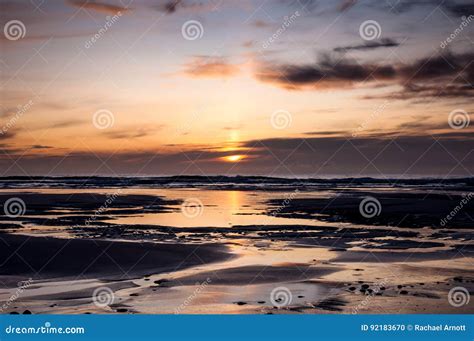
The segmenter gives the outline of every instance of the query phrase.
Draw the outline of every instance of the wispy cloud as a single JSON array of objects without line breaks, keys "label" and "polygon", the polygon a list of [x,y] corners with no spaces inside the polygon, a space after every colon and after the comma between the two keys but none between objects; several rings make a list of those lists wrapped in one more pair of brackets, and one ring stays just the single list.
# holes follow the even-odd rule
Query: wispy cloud
[{"label": "wispy cloud", "polygon": [[85,0],[69,0],[70,4],[76,7],[93,10],[99,12],[107,14],[115,14],[119,12],[126,12],[130,10],[128,7],[113,5],[101,2]]},{"label": "wispy cloud", "polygon": [[164,126],[159,126],[157,127],[140,127],[135,129],[131,128],[106,132],[104,135],[112,139],[136,139],[148,136],[154,135],[157,131],[161,130]]},{"label": "wispy cloud", "polygon": [[233,64],[227,61],[226,58],[220,57],[200,56],[195,58],[185,65],[184,73],[191,77],[228,77],[236,75],[240,69],[239,65]]},{"label": "wispy cloud", "polygon": [[352,45],[334,48],[334,51],[339,52],[346,52],[352,50],[369,50],[388,47],[397,47],[401,45],[398,42],[393,39],[389,38],[384,38],[377,41],[368,41],[363,44]]}]

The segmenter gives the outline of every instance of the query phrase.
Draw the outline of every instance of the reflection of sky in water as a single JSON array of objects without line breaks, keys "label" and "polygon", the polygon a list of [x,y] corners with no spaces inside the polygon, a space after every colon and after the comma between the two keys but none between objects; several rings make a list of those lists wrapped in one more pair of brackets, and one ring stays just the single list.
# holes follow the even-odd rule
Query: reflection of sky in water
[{"label": "reflection of sky in water", "polygon": [[158,190],[157,192],[169,199],[185,200],[188,199],[197,199],[201,202],[203,206],[200,214],[191,217],[184,214],[180,209],[175,212],[163,213],[155,213],[119,218],[109,222],[124,224],[148,224],[169,226],[176,227],[229,227],[237,225],[294,225],[299,224],[310,225],[315,224],[315,221],[304,219],[293,219],[270,216],[264,214],[266,206],[265,201],[276,198],[284,198],[289,196],[289,193],[272,193],[245,191],[221,190]]}]

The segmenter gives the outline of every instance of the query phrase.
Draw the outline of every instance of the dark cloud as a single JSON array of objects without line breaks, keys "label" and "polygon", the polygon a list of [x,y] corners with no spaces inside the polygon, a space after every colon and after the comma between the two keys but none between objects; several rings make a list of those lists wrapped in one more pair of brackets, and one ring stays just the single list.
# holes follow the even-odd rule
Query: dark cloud
[{"label": "dark cloud", "polygon": [[55,147],[50,146],[40,145],[33,145],[29,148],[34,149],[52,149]]},{"label": "dark cloud", "polygon": [[305,89],[344,88],[363,83],[369,85],[383,82],[402,86],[403,90],[386,96],[401,99],[405,99],[417,96],[432,97],[462,97],[471,96],[474,89],[474,54],[470,53],[460,54],[445,53],[431,57],[421,59],[409,64],[361,64],[354,60],[343,57],[338,59],[333,56],[326,55],[314,64],[310,65],[272,65],[264,67],[257,71],[256,77],[264,82],[268,82],[287,89]]},{"label": "dark cloud", "polygon": [[391,47],[396,47],[401,45],[398,42],[393,39],[389,38],[384,38],[377,41],[370,41],[366,42],[363,44],[354,45],[339,47],[334,48],[334,51],[339,52],[344,52],[352,50],[368,50],[380,48]]},{"label": "dark cloud", "polygon": [[399,13],[401,14],[413,10],[418,7],[423,7],[434,8],[439,7],[440,9],[453,16],[469,16],[470,14],[474,14],[474,4],[470,1],[460,0],[462,1],[450,0],[399,0],[395,1],[389,2],[385,5],[392,9],[394,13]]},{"label": "dark cloud", "polygon": [[360,64],[353,60],[342,58],[338,59],[331,55],[323,55],[315,64],[309,65],[273,65],[261,68],[257,73],[257,78],[262,81],[272,83],[290,89],[297,89],[305,87],[317,88],[323,88],[342,87],[349,86],[356,82],[364,82],[368,81],[393,79],[396,75],[396,70],[390,65],[364,64]]},{"label": "dark cloud", "polygon": [[342,12],[346,11],[353,7],[357,2],[357,0],[343,0],[340,4],[338,8],[339,11]]},{"label": "dark cloud", "polygon": [[444,4],[444,7],[452,14],[460,17],[464,16],[468,17],[470,15],[474,15],[474,3],[470,2],[471,3],[462,3],[448,2]]},{"label": "dark cloud", "polygon": [[159,5],[160,10],[161,10],[169,14],[174,13],[175,13],[177,9],[182,2],[181,0],[170,0],[172,1],[168,1],[164,4],[160,6]]},{"label": "dark cloud", "polygon": [[16,132],[13,132],[15,131],[5,129],[5,127],[2,128],[0,125],[0,140],[6,140],[14,138],[16,136]]},{"label": "dark cloud", "polygon": [[[19,150],[16,156],[13,150],[8,150],[8,155],[0,152],[0,169],[8,170],[8,174],[21,174],[26,169],[30,174],[46,174],[52,171],[53,175],[66,174],[70,175],[93,174],[107,175],[114,174],[161,175],[184,174],[221,174],[305,176],[438,176],[470,175],[468,171],[474,169],[474,154],[471,149],[474,144],[474,131],[466,129],[453,131],[449,128],[447,120],[444,126],[444,132],[419,134],[428,126],[434,129],[443,128],[443,124],[429,123],[422,124],[422,120],[427,118],[421,117],[411,123],[398,126],[399,132],[379,133],[355,138],[335,135],[261,139],[243,142],[237,152],[225,151],[204,146],[192,148],[181,146],[185,151],[168,152],[168,153],[152,151],[144,152],[100,153],[68,153],[60,155],[38,155],[33,152],[26,154]],[[222,158],[236,153],[247,156],[244,162],[234,163],[224,162]],[[12,164],[12,158],[16,159],[16,164]]]}]

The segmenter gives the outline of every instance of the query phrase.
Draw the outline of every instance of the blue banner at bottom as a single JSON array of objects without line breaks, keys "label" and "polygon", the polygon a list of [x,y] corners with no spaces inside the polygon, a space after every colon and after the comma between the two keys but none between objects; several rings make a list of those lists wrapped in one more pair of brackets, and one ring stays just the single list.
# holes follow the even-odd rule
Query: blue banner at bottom
[{"label": "blue banner at bottom", "polygon": [[459,340],[474,341],[474,315],[125,315],[0,315],[0,340],[46,339],[51,340],[71,339],[76,340],[150,340],[246,340],[292,340],[405,340]]}]

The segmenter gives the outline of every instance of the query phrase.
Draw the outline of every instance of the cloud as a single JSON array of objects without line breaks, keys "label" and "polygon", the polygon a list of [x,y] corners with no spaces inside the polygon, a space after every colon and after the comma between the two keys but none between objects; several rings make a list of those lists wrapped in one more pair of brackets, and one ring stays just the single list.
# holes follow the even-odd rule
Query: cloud
[{"label": "cloud", "polygon": [[298,89],[307,88],[320,89],[350,86],[357,82],[364,82],[376,80],[382,80],[393,79],[396,75],[396,70],[390,65],[364,64],[360,64],[353,60],[342,58],[338,59],[331,55],[325,54],[314,64],[304,65],[271,65],[260,69],[257,73],[257,78],[262,81],[271,83],[289,89]]},{"label": "cloud", "polygon": [[167,1],[167,2],[159,6],[158,5],[159,10],[163,11],[169,14],[174,13],[175,13],[179,6],[182,2],[182,0],[170,0],[172,1]]},{"label": "cloud", "polygon": [[0,140],[6,140],[14,138],[16,136],[16,132],[9,130],[4,131],[0,125]]},{"label": "cloud", "polygon": [[70,0],[69,3],[74,6],[76,7],[94,10],[95,11],[107,14],[116,14],[119,12],[126,12],[130,10],[129,8],[121,6],[108,4],[100,2],[85,0]]},{"label": "cloud", "polygon": [[398,42],[393,39],[389,38],[384,38],[377,41],[370,41],[363,43],[365,44],[354,45],[339,47],[334,48],[335,53],[336,52],[344,52],[352,50],[368,50],[389,47],[397,47],[401,45]]},{"label": "cloud", "polygon": [[153,135],[158,131],[164,127],[164,125],[159,125],[161,126],[153,127],[140,127],[137,129],[135,129],[117,130],[104,133],[105,136],[112,139],[135,139]]},{"label": "cloud", "polygon": [[39,145],[33,145],[29,148],[34,149],[50,149],[55,148],[51,146]]},{"label": "cloud", "polygon": [[271,27],[272,25],[272,24],[263,20],[260,19],[253,21],[252,25],[258,28],[262,28]]},{"label": "cloud", "polygon": [[220,3],[217,1],[197,1],[187,0],[189,1],[183,0],[168,0],[152,7],[156,9],[161,12],[168,14],[173,14],[179,11],[186,10],[196,13],[199,12],[209,12],[216,9]]},{"label": "cloud", "polygon": [[[345,88],[357,85],[372,85],[382,83],[386,85],[401,85],[402,90],[382,97],[392,97],[396,99],[405,99],[422,96],[427,97],[465,97],[473,94],[474,74],[474,53],[454,54],[448,53],[417,60],[410,64],[383,64],[371,63],[363,64],[345,57],[337,58],[333,55],[324,55],[315,64],[301,65],[272,65],[261,67],[255,75],[260,80],[291,90],[338,88]],[[366,96],[363,98],[373,98],[373,96]]]},{"label": "cloud", "polygon": [[470,15],[474,14],[474,3],[464,3],[446,2],[443,6],[453,15],[461,17],[464,16],[468,17]]},{"label": "cloud", "polygon": [[[315,177],[328,175],[345,177],[350,176],[440,176],[469,175],[467,171],[474,168],[474,154],[472,150],[474,139],[474,131],[457,131],[447,130],[443,133],[429,134],[416,133],[424,128],[416,122],[397,134],[389,133],[353,138],[346,136],[315,136],[257,139],[243,142],[238,152],[226,151],[204,146],[193,147],[182,146],[185,151],[165,152],[150,151],[109,153],[102,152],[90,153],[79,152],[54,155],[39,155],[33,150],[24,156],[22,151],[17,151],[18,155],[22,155],[13,166],[10,156],[16,152],[8,149],[8,155],[0,152],[0,169],[8,170],[9,174],[21,174],[25,171],[31,174],[73,175],[90,174],[116,174],[209,174],[274,175],[295,176],[302,175]],[[222,157],[236,153],[247,156],[246,162],[232,163],[223,162]],[[447,121],[444,126],[449,129]],[[457,160],[462,160],[461,166]],[[429,123],[434,127],[438,125]]]},{"label": "cloud", "polygon": [[239,66],[234,64],[229,63],[226,59],[221,57],[200,56],[195,58],[185,66],[184,73],[191,77],[228,77],[233,76],[239,72],[240,70]]},{"label": "cloud", "polygon": [[474,4],[470,3],[466,1],[444,0],[399,0],[392,3],[387,4],[392,12],[401,14],[412,10],[418,7],[426,7],[439,8],[444,11],[453,16],[468,16],[474,13]]},{"label": "cloud", "polygon": [[354,6],[357,2],[357,0],[343,0],[340,4],[338,10],[341,12],[347,11],[348,10]]},{"label": "cloud", "polygon": [[55,123],[50,126],[49,126],[46,128],[53,129],[58,129],[65,128],[74,127],[88,123],[87,121],[81,120],[69,120],[67,121],[63,121]]}]

